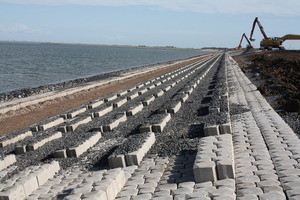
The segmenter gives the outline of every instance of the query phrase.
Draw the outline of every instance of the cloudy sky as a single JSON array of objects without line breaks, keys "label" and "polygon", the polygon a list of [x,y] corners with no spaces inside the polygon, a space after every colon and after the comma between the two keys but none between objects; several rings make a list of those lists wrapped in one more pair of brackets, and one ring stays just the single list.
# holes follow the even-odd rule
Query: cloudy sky
[{"label": "cloudy sky", "polygon": [[[208,46],[229,47],[237,46],[243,33],[249,36],[254,18],[259,18],[268,36],[283,36],[287,34],[300,34],[300,0],[294,0],[179,0],[0,0],[0,40],[12,40],[50,42],[101,44],[139,45],[156,46],[170,46],[199,48]],[[284,47],[294,49],[300,49],[300,41],[285,41]],[[258,47],[262,36],[258,28],[254,35],[255,41],[254,46]],[[246,46],[245,40],[242,46]]]}]

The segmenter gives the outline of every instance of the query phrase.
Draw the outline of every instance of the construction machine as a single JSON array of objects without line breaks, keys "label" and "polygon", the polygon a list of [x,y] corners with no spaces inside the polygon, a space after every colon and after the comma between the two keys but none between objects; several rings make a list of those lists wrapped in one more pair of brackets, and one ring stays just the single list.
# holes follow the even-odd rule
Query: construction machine
[{"label": "construction machine", "polygon": [[256,40],[252,38],[254,31],[256,23],[257,23],[263,36],[264,37],[260,43],[260,47],[263,49],[267,49],[272,50],[270,49],[275,48],[284,49],[284,47],[280,45],[286,40],[298,40],[300,39],[300,35],[290,34],[288,34],[282,37],[273,37],[271,38],[267,36],[265,32],[263,27],[258,19],[258,17],[256,17],[253,23],[252,30],[251,29],[250,39],[251,41],[255,41]]},{"label": "construction machine", "polygon": [[237,45],[239,46],[234,49],[236,50],[241,50],[242,48],[242,42],[244,38],[246,39],[248,43],[247,48],[253,48],[253,45],[252,47],[251,43],[245,33],[242,35],[239,45]]}]

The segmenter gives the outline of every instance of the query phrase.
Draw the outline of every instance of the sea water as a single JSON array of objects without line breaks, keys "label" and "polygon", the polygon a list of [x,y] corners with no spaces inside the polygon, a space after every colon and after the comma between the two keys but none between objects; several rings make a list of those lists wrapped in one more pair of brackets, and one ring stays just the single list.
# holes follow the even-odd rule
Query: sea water
[{"label": "sea water", "polygon": [[0,93],[9,92],[25,88],[31,88],[73,80],[79,78],[84,78],[97,75],[120,70],[152,64],[187,58],[208,53],[203,51],[191,50],[161,49],[143,48],[121,47],[98,46],[80,45],[47,44],[39,43],[2,42],[1,42],[0,43]]}]

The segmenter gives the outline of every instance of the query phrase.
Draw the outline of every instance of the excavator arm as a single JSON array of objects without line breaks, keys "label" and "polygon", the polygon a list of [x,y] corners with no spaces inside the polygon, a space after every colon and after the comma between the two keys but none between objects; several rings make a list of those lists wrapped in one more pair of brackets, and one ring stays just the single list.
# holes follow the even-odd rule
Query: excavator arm
[{"label": "excavator arm", "polygon": [[256,23],[257,23],[264,38],[264,39],[268,39],[268,37],[265,32],[263,27],[258,19],[258,17],[256,17],[253,23],[252,30],[251,29],[250,39],[251,41],[255,41],[256,40],[252,38],[254,31]]},{"label": "excavator arm", "polygon": [[247,41],[249,45],[249,47],[252,47],[251,43],[245,33],[242,35],[242,36],[238,47],[234,48],[237,49],[235,50],[242,49],[242,43],[244,37]]},{"label": "excavator arm", "polygon": [[290,34],[288,34],[286,35],[281,38],[283,41],[288,40],[300,40],[300,35]]}]

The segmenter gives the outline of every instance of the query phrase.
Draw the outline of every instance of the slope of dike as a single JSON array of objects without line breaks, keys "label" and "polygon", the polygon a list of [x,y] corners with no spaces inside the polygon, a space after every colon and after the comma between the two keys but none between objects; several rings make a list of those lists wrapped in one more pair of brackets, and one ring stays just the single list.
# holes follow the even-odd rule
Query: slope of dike
[{"label": "slope of dike", "polygon": [[[133,200],[138,199],[171,199],[239,200],[246,199],[272,200],[299,199],[300,165],[300,141],[297,135],[271,106],[258,89],[244,73],[232,56],[236,52],[219,52],[203,57],[197,58],[174,68],[128,85],[121,78],[131,79],[127,76],[120,76],[118,81],[123,87],[71,108],[45,119],[8,134],[0,138],[0,199],[58,199],[62,200],[73,199]],[[96,91],[83,85],[85,91],[79,99],[84,99],[84,94]],[[59,97],[67,101],[78,98],[73,92],[74,98]],[[106,83],[111,88],[115,85]],[[142,78],[141,71],[137,76]]]}]

